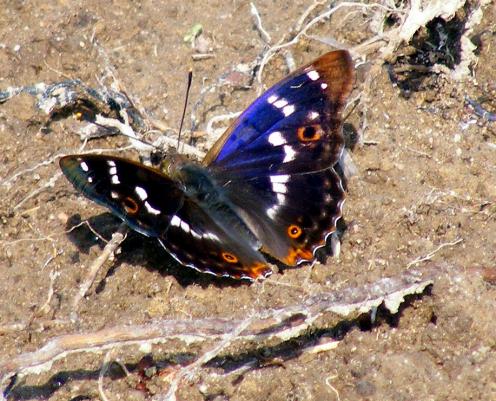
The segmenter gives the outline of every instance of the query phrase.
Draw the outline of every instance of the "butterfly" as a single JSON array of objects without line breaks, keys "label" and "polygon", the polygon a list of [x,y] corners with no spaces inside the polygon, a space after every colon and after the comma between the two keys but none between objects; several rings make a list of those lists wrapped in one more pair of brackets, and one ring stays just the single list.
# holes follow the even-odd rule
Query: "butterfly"
[{"label": "butterfly", "polygon": [[135,231],[158,240],[165,250],[183,265],[218,276],[252,280],[266,277],[272,273],[266,254],[288,267],[315,260],[315,251],[325,245],[327,237],[336,230],[336,222],[340,219],[345,195],[341,179],[334,168],[342,153],[344,145],[341,113],[352,88],[355,71],[348,51],[340,50],[327,53],[290,74],[269,89],[246,109],[218,140],[200,164],[171,156],[165,170],[155,169],[127,159],[108,155],[67,155],[60,160],[60,166],[67,179],[86,197],[107,208]]}]

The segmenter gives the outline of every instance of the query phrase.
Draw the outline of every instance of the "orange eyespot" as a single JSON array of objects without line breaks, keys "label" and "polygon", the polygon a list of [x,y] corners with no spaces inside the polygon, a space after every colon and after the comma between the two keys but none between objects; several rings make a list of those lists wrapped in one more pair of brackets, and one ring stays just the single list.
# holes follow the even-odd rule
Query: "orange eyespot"
[{"label": "orange eyespot", "polygon": [[139,205],[137,203],[134,199],[130,197],[126,197],[123,201],[123,206],[125,210],[127,213],[132,215],[137,213],[139,209]]},{"label": "orange eyespot", "polygon": [[238,258],[234,255],[231,253],[227,252],[223,252],[221,255],[224,260],[225,261],[229,263],[233,264],[238,262]]},{"label": "orange eyespot", "polygon": [[317,141],[321,138],[322,134],[322,130],[320,126],[321,125],[316,124],[298,128],[297,133],[298,140],[301,142],[312,142]]},{"label": "orange eyespot", "polygon": [[303,232],[301,228],[302,227],[300,227],[296,225],[290,225],[287,230],[287,232],[290,238],[295,239],[301,236]]},{"label": "orange eyespot", "polygon": [[80,111],[78,111],[74,113],[74,116],[76,120],[81,121],[83,120],[83,113]]}]

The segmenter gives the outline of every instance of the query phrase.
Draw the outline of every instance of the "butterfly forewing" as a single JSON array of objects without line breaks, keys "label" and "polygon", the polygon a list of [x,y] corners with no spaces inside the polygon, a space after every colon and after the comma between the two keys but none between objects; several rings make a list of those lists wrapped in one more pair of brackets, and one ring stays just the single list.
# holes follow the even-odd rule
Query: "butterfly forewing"
[{"label": "butterfly forewing", "polygon": [[174,214],[181,207],[184,200],[184,193],[179,183],[164,175],[158,171],[132,161],[117,157],[101,155],[72,155],[63,157],[60,161],[61,169],[69,181],[88,198],[110,209],[113,213],[124,221],[133,229],[147,236],[157,237],[167,229]]},{"label": "butterfly forewing", "polygon": [[252,174],[255,167],[273,171],[279,169],[291,173],[320,170],[335,164],[340,156],[344,142],[341,130],[342,122],[340,114],[352,87],[353,79],[353,65],[348,52],[344,51],[329,52],[312,63],[297,70],[269,89],[246,110],[225,133],[205,158],[204,163],[217,169],[225,169],[234,174],[243,174],[244,170]]}]

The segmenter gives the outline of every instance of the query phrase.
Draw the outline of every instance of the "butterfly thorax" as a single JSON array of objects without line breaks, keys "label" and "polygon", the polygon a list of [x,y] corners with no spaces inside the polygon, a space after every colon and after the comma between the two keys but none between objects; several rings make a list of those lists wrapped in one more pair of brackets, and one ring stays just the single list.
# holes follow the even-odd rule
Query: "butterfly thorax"
[{"label": "butterfly thorax", "polygon": [[184,155],[178,153],[175,149],[170,149],[167,154],[160,162],[158,169],[166,175],[172,178],[176,178],[180,176],[180,170],[184,165],[191,164],[195,163],[189,159]]}]

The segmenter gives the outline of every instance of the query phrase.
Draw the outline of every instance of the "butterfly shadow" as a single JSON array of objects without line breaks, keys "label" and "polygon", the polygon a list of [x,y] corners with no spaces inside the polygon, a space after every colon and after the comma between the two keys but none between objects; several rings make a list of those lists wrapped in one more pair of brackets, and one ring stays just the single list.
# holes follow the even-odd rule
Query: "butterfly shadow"
[{"label": "butterfly shadow", "polygon": [[[123,263],[135,266],[142,266],[153,272],[157,272],[163,276],[173,276],[182,287],[186,287],[192,284],[198,285],[204,288],[213,285],[220,288],[229,287],[237,287],[250,284],[250,281],[220,277],[198,272],[191,268],[183,266],[172,257],[159,243],[155,238],[146,237],[130,229],[126,238],[121,245],[121,252],[116,255],[114,263],[107,273],[105,278],[96,285],[96,292],[98,293],[104,290],[107,281]],[[68,219],[66,226],[68,239],[79,249],[71,255],[72,263],[78,263],[80,253],[89,254],[91,247],[98,246],[102,251],[107,242],[118,229],[122,221],[111,213],[106,212],[83,221],[78,213]]]},{"label": "butterfly shadow", "polygon": [[[13,376],[10,383],[5,390],[3,394],[8,395],[9,400],[22,401],[47,399],[55,395],[61,388],[73,385],[77,387],[78,383],[93,382],[97,382],[100,378],[102,374],[102,368],[92,369],[81,369],[62,370],[49,377],[45,382],[38,384],[28,384],[17,376]],[[144,370],[148,367],[155,367],[157,372],[164,371],[168,369],[177,369],[184,365],[191,363],[196,359],[194,353],[180,352],[167,354],[163,358],[154,360],[150,354],[146,354],[140,361],[136,362],[121,363],[111,362],[106,365],[106,370],[103,377],[112,381],[122,380],[131,375],[136,379],[136,386],[134,390],[138,391],[142,390],[143,400],[145,395],[150,395],[145,389],[141,389],[139,385],[153,377],[148,378]],[[95,400],[94,396],[89,390],[87,395],[81,394],[69,400],[72,401]]]}]

